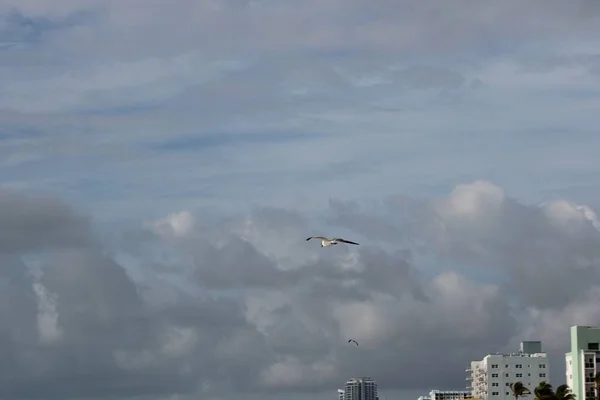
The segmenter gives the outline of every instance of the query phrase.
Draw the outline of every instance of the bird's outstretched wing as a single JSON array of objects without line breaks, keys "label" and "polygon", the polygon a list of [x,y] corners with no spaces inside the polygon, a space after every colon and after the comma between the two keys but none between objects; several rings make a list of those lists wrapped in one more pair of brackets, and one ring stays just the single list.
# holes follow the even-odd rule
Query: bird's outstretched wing
[{"label": "bird's outstretched wing", "polygon": [[340,238],[335,238],[334,240],[338,242],[346,243],[355,245],[359,245],[358,243],[350,241]]},{"label": "bird's outstretched wing", "polygon": [[347,341],[349,342],[348,343],[354,342],[358,347],[358,344],[355,340],[351,339]]},{"label": "bird's outstretched wing", "polygon": [[320,236],[311,236],[306,239],[306,241],[308,241],[312,239],[328,240],[327,238]]}]

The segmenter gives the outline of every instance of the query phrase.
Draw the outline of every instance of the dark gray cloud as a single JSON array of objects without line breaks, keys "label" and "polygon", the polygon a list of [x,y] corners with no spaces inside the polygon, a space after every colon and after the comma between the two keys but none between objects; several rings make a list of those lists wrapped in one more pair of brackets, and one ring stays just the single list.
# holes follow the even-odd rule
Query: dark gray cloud
[{"label": "dark gray cloud", "polygon": [[[73,248],[70,236],[62,233],[74,230],[70,207],[56,200],[30,196],[25,203],[2,201],[0,214],[13,216],[10,227],[19,232],[19,239],[3,242],[7,255],[0,260],[1,305],[0,332],[0,350],[5,361],[0,386],[0,395],[9,398],[131,398],[139,396],[169,396],[177,392],[192,393],[208,391],[207,387],[225,385],[230,389],[242,389],[253,383],[253,372],[246,370],[246,362],[265,365],[271,357],[262,337],[245,319],[240,300],[215,300],[210,297],[190,298],[180,293],[175,304],[150,305],[143,295],[146,289],[133,281],[123,267],[95,247]],[[19,256],[37,249],[42,238],[36,232],[41,226],[47,235],[42,262],[31,265],[22,262]],[[5,198],[24,199],[15,194],[5,191]],[[90,229],[83,229],[78,234],[92,236]]]},{"label": "dark gray cloud", "polygon": [[284,282],[284,272],[280,271],[274,262],[256,250],[250,243],[235,237],[229,240],[226,244],[219,248],[209,245],[196,244],[194,259],[197,266],[196,275],[201,285],[209,288],[222,289],[266,288],[281,287]]},{"label": "dark gray cloud", "polygon": [[55,198],[37,198],[21,193],[0,189],[0,225],[2,229],[0,233],[0,254],[39,251],[55,247],[82,247],[91,245],[93,241],[90,229],[90,222],[87,217],[80,215],[71,208]]},{"label": "dark gray cloud", "polygon": [[[13,399],[42,398],[168,398],[172,395],[234,398],[242,393],[307,394],[333,390],[350,376],[368,374],[389,388],[462,387],[467,363],[490,352],[511,349],[519,340],[541,338],[553,356],[567,347],[566,334],[571,323],[600,323],[596,306],[600,287],[597,220],[591,210],[565,202],[554,202],[537,207],[517,202],[492,183],[478,182],[458,186],[449,196],[431,202],[396,195],[371,208],[332,199],[333,222],[364,236],[358,249],[339,246],[327,250],[303,239],[314,222],[296,211],[262,208],[243,216],[219,221],[188,212],[174,213],[123,238],[117,247],[73,247],[70,240],[50,242],[42,259],[20,258],[36,247],[19,241],[7,242],[0,270],[0,347],[4,360],[0,395]],[[28,219],[15,219],[23,238],[40,239],[30,233],[40,225],[31,216],[44,220],[47,208],[63,209],[63,217],[44,223],[48,232],[62,232],[73,224],[68,206],[55,200],[29,196]],[[436,258],[444,268],[436,273],[423,263],[423,253]],[[2,214],[17,215],[21,202],[3,202]],[[482,272],[469,277],[456,266],[479,268]],[[560,358],[554,358],[556,377],[560,376]],[[491,282],[485,275],[493,272],[503,276]],[[349,337],[358,340],[360,347],[346,345]],[[387,232],[383,243],[372,233]],[[164,263],[164,268],[153,268],[152,263]],[[82,231],[94,237],[89,225]]]}]

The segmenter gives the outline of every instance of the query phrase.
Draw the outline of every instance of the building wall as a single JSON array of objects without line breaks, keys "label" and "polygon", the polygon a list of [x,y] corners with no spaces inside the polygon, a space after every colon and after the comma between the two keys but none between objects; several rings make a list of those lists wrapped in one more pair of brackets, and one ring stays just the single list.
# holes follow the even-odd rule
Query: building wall
[{"label": "building wall", "polygon": [[[531,354],[516,353],[506,354],[490,354],[480,361],[473,361],[470,368],[471,376],[471,396],[485,400],[512,400],[509,384],[520,381],[532,392],[541,381],[548,381],[550,374],[550,364],[544,352]],[[541,348],[541,343],[538,347],[537,342],[523,342],[531,344],[521,348]]]},{"label": "building wall", "polygon": [[[589,398],[596,399],[596,391],[594,381],[595,374],[600,371],[600,351],[586,351],[582,350],[582,359],[584,366],[584,372],[583,374],[585,398]],[[594,343],[600,345],[600,340]]]},{"label": "building wall", "polygon": [[472,397],[470,391],[457,391],[453,390],[449,391],[431,390],[428,396],[430,400],[460,400]]},{"label": "building wall", "polygon": [[566,370],[565,368],[566,375],[566,379],[565,381],[568,386],[573,390],[573,369],[571,353],[566,353],[565,360],[566,358]]},{"label": "building wall", "polygon": [[[571,352],[566,354],[565,358],[566,362],[566,369],[571,371],[567,380],[572,382],[571,387],[578,400],[584,400],[589,399],[588,393],[593,390],[593,377],[595,373],[600,371],[598,364],[600,364],[600,350],[598,346],[600,343],[600,327],[582,326],[572,326],[570,330],[571,340]],[[568,378],[572,375],[572,379]]]},{"label": "building wall", "polygon": [[527,357],[517,356],[501,356],[489,355],[487,361],[488,371],[487,394],[487,399],[492,400],[500,400],[511,399],[510,390],[510,383],[521,381],[531,392],[542,381],[548,381],[550,375],[548,358],[544,355]]},{"label": "building wall", "polygon": [[377,385],[371,378],[365,377],[363,378],[354,378],[349,380],[346,384],[344,390],[344,400],[377,400]]},{"label": "building wall", "polygon": [[520,352],[523,353],[529,354],[542,353],[542,346],[541,341],[522,341],[520,347]]},{"label": "building wall", "polygon": [[472,385],[473,389],[472,393],[472,397],[478,397],[483,399],[487,399],[488,389],[488,367],[485,359],[480,361],[472,363],[473,367],[473,370],[472,374],[473,378]]}]

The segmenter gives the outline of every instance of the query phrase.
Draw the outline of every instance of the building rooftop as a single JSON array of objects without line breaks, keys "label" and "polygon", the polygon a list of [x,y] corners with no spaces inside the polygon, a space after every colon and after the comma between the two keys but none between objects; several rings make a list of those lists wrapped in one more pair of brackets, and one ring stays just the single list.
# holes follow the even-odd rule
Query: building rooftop
[{"label": "building rooftop", "polygon": [[547,353],[544,352],[540,353],[523,353],[519,352],[505,353],[495,352],[497,353],[490,353],[485,357],[497,355],[499,356],[524,357],[547,357]]},{"label": "building rooftop", "polygon": [[370,377],[357,377],[353,378],[350,378],[347,382],[367,381],[375,381]]},{"label": "building rooftop", "polygon": [[436,390],[431,390],[430,393],[443,394],[449,394],[460,393],[469,392],[471,391],[459,389],[453,390],[440,390],[434,389]]}]

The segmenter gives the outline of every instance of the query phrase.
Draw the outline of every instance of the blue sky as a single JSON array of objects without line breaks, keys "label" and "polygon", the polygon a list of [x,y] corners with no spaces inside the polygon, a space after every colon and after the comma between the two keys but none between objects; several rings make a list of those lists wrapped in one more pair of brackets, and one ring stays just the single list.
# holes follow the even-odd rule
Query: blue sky
[{"label": "blue sky", "polygon": [[[204,294],[209,281],[221,286],[213,294],[234,293],[254,314],[251,325],[265,335],[261,323],[272,318],[296,333],[298,323],[326,319],[319,306],[307,311],[326,279],[354,280],[353,268],[388,265],[397,276],[377,268],[373,273],[383,294],[373,295],[372,319],[383,324],[382,333],[347,326],[374,343],[404,332],[381,321],[406,318],[417,327],[406,336],[436,330],[411,313],[422,307],[398,294],[401,311],[389,306],[386,282],[419,275],[427,293],[442,293],[439,307],[426,311],[452,325],[449,314],[476,332],[501,332],[469,348],[463,334],[456,333],[456,361],[443,359],[433,377],[445,376],[441,368],[487,348],[505,349],[518,344],[519,335],[542,333],[554,355],[563,352],[564,331],[554,327],[552,321],[600,323],[600,316],[592,307],[600,294],[600,277],[587,270],[578,275],[591,286],[570,301],[545,298],[535,274],[548,274],[546,285],[560,288],[564,265],[598,265],[596,217],[584,210],[600,209],[599,116],[600,102],[600,7],[596,1],[475,1],[259,0],[87,0],[34,1],[6,0],[0,4],[0,189],[44,198],[49,194],[88,216],[105,249],[138,285],[155,290],[151,301],[168,302],[179,289]],[[327,376],[317,391],[350,371],[330,365],[350,359],[343,351],[311,363],[283,357],[278,346],[265,339],[265,347],[278,362],[249,357],[249,365],[265,363],[269,393],[308,398],[286,374],[314,378],[314,370]],[[355,236],[369,248],[359,256],[339,248],[323,255],[303,242],[305,236],[326,232]],[[299,280],[286,297],[265,285],[265,299],[257,296],[255,275],[284,286],[293,276]],[[483,311],[468,305],[488,297],[487,311],[502,315],[496,324],[483,314],[478,322],[468,318]],[[234,241],[234,257],[221,254],[222,245],[231,234],[253,244],[251,250]],[[0,198],[0,221],[18,214],[19,202]],[[270,307],[275,303],[288,304],[295,319],[282,321]],[[331,306],[341,327],[353,310]],[[317,275],[309,285],[294,273],[296,267]],[[217,394],[228,384],[210,375]],[[231,377],[240,372],[236,363],[222,367]],[[335,330],[331,325],[320,338],[326,344]],[[56,293],[70,287],[55,277]],[[333,285],[330,290],[343,298],[345,288]],[[32,200],[29,211],[46,208]],[[247,271],[236,270],[236,264],[248,262]],[[198,244],[211,239],[216,248]],[[22,224],[19,234],[35,225]],[[0,254],[11,247],[0,242]],[[388,354],[405,357],[398,348]]]}]

